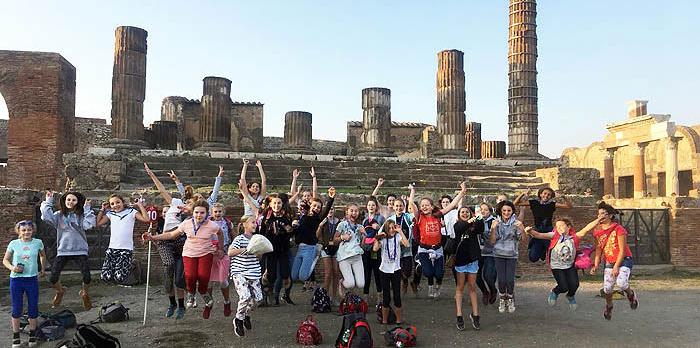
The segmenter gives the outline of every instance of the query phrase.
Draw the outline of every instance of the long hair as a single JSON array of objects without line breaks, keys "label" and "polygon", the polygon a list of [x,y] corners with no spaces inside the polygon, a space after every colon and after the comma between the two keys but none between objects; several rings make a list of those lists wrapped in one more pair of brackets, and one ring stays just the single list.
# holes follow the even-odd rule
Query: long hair
[{"label": "long hair", "polygon": [[60,197],[59,202],[60,211],[62,215],[67,216],[71,211],[66,206],[65,202],[68,195],[74,195],[77,199],[77,203],[72,211],[78,216],[82,217],[84,214],[84,207],[86,200],[85,196],[78,192],[69,191],[65,193]]},{"label": "long hair", "polygon": [[603,201],[602,201],[597,204],[597,209],[602,209],[606,211],[611,217],[611,220],[615,221],[618,220],[618,217],[623,215],[623,213],[617,209]]},{"label": "long hair", "polygon": [[506,200],[507,201],[502,201],[497,204],[495,213],[498,217],[502,217],[502,209],[504,206],[508,206],[512,209],[513,215],[514,217],[515,215],[515,206],[513,202]]}]

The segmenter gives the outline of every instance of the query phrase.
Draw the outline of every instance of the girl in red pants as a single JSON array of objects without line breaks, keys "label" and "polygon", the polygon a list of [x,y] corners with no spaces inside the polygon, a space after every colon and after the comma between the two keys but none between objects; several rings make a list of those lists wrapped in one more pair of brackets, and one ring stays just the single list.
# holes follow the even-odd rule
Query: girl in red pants
[{"label": "girl in red pants", "polygon": [[169,240],[176,239],[183,234],[187,236],[182,253],[186,288],[189,297],[193,297],[196,289],[205,301],[203,317],[208,318],[214,301],[207,291],[213,259],[215,255],[220,258],[223,254],[222,243],[216,249],[211,241],[214,234],[219,240],[223,240],[223,234],[218,224],[208,219],[209,204],[205,201],[196,201],[193,207],[193,216],[183,222],[173,231],[154,236],[147,233],[143,235],[143,240]]}]

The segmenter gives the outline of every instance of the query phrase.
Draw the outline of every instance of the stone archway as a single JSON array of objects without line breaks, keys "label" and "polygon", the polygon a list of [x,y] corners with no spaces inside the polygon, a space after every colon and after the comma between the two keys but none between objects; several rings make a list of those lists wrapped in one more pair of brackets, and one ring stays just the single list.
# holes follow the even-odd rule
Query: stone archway
[{"label": "stone archway", "polygon": [[75,85],[76,71],[72,64],[57,53],[14,51],[0,50],[0,92],[4,97],[9,114],[7,155],[8,153],[7,186],[38,189],[52,188],[57,190],[61,187],[59,180],[63,171],[62,154],[73,152],[74,147],[75,99]]}]

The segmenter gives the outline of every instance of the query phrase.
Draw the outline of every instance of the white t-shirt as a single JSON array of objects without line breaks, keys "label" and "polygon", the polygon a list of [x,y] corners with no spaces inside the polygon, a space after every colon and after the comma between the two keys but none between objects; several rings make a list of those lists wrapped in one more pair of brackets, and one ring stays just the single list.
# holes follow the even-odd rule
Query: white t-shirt
[{"label": "white t-shirt", "polygon": [[165,215],[164,219],[165,219],[163,228],[164,232],[170,231],[178,227],[181,222],[177,215],[181,212],[177,207],[185,204],[181,199],[173,198],[170,203],[170,206]]},{"label": "white t-shirt", "polygon": [[396,233],[393,237],[386,237],[380,241],[381,249],[381,263],[379,269],[382,273],[392,274],[401,269],[400,261],[401,257],[401,241],[403,237],[400,233]]},{"label": "white t-shirt", "polygon": [[138,210],[128,207],[119,212],[109,211],[104,215],[110,220],[111,227],[110,236],[110,242],[108,248],[113,249],[120,249],[133,250],[133,233],[135,221],[135,216]]},{"label": "white t-shirt", "polygon": [[455,238],[454,224],[457,222],[458,216],[458,209],[454,209],[443,215],[443,221],[444,219],[445,226],[441,228],[441,234],[450,236],[450,238]]}]

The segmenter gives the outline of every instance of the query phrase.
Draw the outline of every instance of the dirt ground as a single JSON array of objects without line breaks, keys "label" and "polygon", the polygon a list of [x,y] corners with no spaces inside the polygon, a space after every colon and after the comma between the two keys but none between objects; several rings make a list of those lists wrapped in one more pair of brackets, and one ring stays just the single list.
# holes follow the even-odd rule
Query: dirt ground
[{"label": "dirt ground", "polygon": [[[602,315],[603,299],[597,296],[601,280],[587,280],[583,282],[577,296],[579,307],[577,311],[570,312],[563,296],[555,307],[546,306],[546,296],[553,285],[553,280],[547,277],[529,277],[516,280],[516,312],[512,314],[499,314],[494,306],[480,306],[482,329],[477,332],[472,330],[468,323],[466,331],[460,332],[455,328],[454,287],[451,278],[446,278],[442,296],[439,300],[416,298],[410,293],[403,298],[405,323],[417,326],[418,346],[425,347],[469,346],[520,347],[543,347],[554,346],[589,347],[698,347],[700,340],[700,277],[676,274],[633,279],[632,286],[639,292],[640,308],[632,312],[626,300],[615,301],[615,309],[612,321],[605,321]],[[147,324],[142,326],[145,286],[126,288],[95,282],[92,292],[96,306],[119,300],[130,308],[131,320],[123,323],[99,324],[102,328],[119,338],[123,347],[287,347],[296,346],[294,335],[298,325],[310,311],[310,294],[301,292],[296,284],[292,297],[298,304],[258,309],[253,315],[253,330],[247,331],[244,338],[236,337],[232,330],[231,317],[225,318],[222,313],[223,301],[220,293],[215,292],[216,303],[209,321],[201,318],[202,306],[188,311],[184,320],[178,321],[163,316],[167,305],[167,298],[159,287],[151,287]],[[334,313],[316,314],[323,337],[323,347],[332,347],[343,318]],[[79,303],[77,283],[70,284],[63,304],[77,313],[78,322],[87,322],[97,318],[98,309],[83,311]],[[380,332],[385,330],[372,311],[368,315],[376,347],[384,346]],[[48,311],[53,292],[42,282],[40,311]],[[0,297],[0,309],[6,316],[10,313],[8,290],[4,288]],[[0,347],[10,346],[10,328],[8,324],[2,326]],[[236,295],[232,288],[232,300],[235,308]],[[465,313],[469,311],[468,301],[464,303]],[[66,337],[72,337],[73,330],[69,330]],[[55,344],[43,343],[44,348]]]}]

